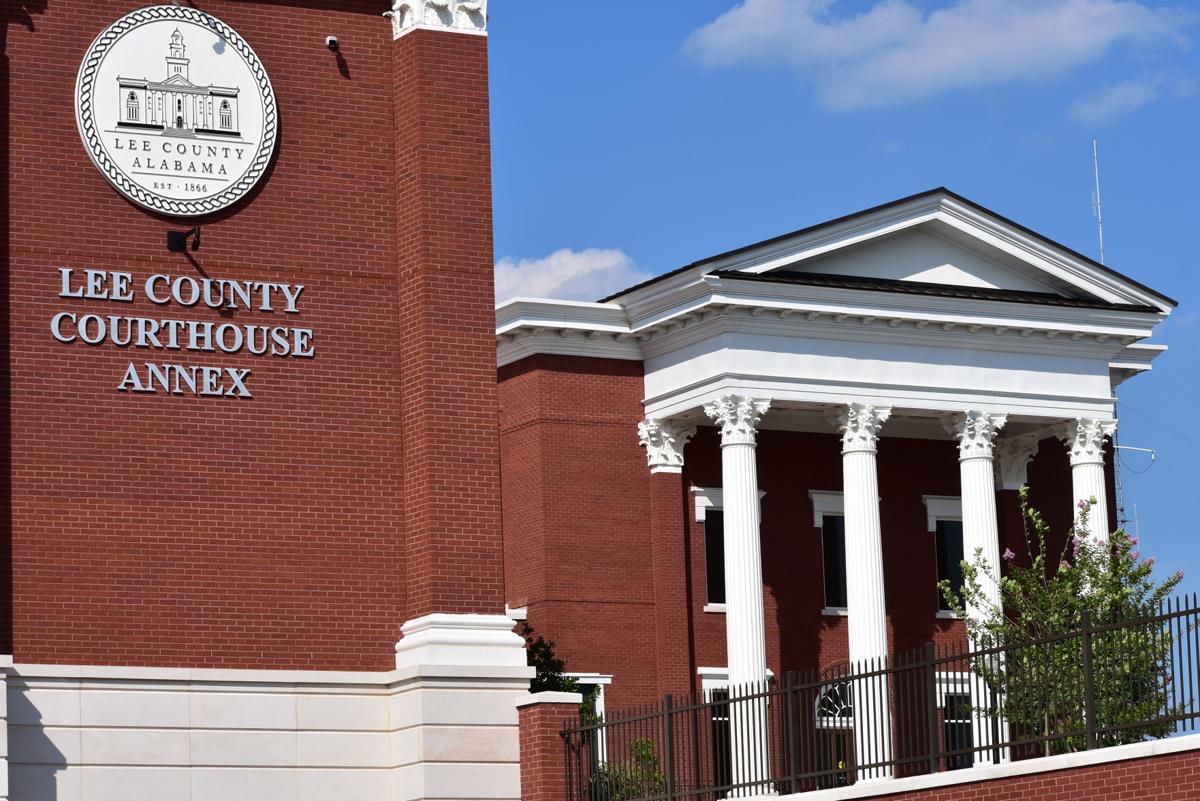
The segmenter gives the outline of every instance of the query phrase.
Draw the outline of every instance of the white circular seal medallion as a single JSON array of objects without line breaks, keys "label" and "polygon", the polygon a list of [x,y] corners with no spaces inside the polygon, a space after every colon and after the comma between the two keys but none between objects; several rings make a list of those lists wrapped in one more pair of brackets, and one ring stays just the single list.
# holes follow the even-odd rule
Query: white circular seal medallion
[{"label": "white circular seal medallion", "polygon": [[253,49],[237,32],[215,17],[188,6],[160,5],[142,8],[117,20],[94,41],[82,63],[76,87],[76,115],[81,137],[94,164],[119,192],[140,205],[173,216],[198,216],[222,210],[244,197],[264,174],[274,151],[278,128],[278,113],[271,81]]}]

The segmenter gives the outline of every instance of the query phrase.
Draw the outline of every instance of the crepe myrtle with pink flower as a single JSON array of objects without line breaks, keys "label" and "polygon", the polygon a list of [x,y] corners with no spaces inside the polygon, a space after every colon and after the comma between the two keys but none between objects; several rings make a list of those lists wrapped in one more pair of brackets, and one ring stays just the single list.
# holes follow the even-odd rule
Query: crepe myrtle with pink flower
[{"label": "crepe myrtle with pink flower", "polygon": [[[1007,657],[973,666],[997,695],[1004,698],[1004,717],[1009,724],[1030,732],[1057,727],[1056,715],[1077,714],[1082,678],[1078,637],[1053,637],[1082,629],[1086,619],[1096,631],[1091,637],[1098,719],[1118,719],[1144,710],[1147,720],[1162,715],[1164,687],[1174,679],[1170,674],[1171,633],[1159,631],[1155,625],[1104,631],[1108,624],[1154,617],[1161,612],[1184,577],[1182,570],[1162,579],[1154,574],[1154,557],[1142,557],[1137,540],[1118,528],[1105,543],[1088,535],[1088,516],[1097,499],[1081,501],[1074,525],[1061,540],[1055,539],[1041,514],[1029,504],[1027,486],[1019,494],[1025,533],[1025,555],[1006,549],[997,568],[978,550],[963,564],[963,584],[959,594],[945,581],[940,587],[950,606],[964,619],[973,648],[1000,648]],[[1142,729],[1105,734],[1107,746],[1139,740],[1152,733]],[[1066,738],[1045,743],[1047,754],[1076,750],[1080,744]],[[1016,646],[1049,638],[1054,641],[1035,649]],[[1062,550],[1052,551],[1048,542],[1063,541]]]}]

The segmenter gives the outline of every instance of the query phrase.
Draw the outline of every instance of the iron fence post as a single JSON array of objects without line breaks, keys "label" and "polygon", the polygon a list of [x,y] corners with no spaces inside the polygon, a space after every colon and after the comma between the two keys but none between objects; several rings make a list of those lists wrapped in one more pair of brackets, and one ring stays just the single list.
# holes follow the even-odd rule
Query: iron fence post
[{"label": "iron fence post", "polygon": [[675,799],[675,765],[673,719],[672,713],[673,707],[673,694],[667,693],[664,700],[664,736],[666,796],[668,800]]},{"label": "iron fence post", "polygon": [[790,789],[793,794],[799,792],[797,776],[799,772],[798,763],[797,696],[798,678],[796,672],[788,671],[785,676],[785,691],[783,696],[785,709],[788,744],[788,770]]},{"label": "iron fence post", "polygon": [[1082,613],[1082,654],[1084,686],[1084,704],[1086,747],[1090,751],[1096,747],[1096,723],[1092,652],[1092,625],[1090,613],[1085,609]]},{"label": "iron fence post", "polygon": [[937,702],[937,689],[935,665],[935,645],[928,641],[925,645],[925,660],[927,668],[928,684],[927,702],[928,720],[928,739],[930,770],[931,773],[937,773],[939,768],[938,749]]}]

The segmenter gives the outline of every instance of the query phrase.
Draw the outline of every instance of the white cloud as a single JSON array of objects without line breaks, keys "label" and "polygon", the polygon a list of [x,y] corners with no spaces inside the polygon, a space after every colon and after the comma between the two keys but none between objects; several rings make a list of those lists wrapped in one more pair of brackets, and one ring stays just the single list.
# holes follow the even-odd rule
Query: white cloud
[{"label": "white cloud", "polygon": [[952,90],[1056,77],[1098,59],[1117,42],[1170,41],[1182,46],[1188,43],[1181,31],[1196,18],[1178,10],[1152,8],[1134,0],[951,0],[936,10],[924,14],[913,0],[880,0],[861,14],[837,14],[838,0],[746,0],[688,37],[684,50],[706,66],[725,67],[743,64],[788,65],[813,84],[823,105],[842,110],[892,106],[923,100]]},{"label": "white cloud", "polygon": [[1165,95],[1180,97],[1192,94],[1195,90],[1195,82],[1189,78],[1161,73],[1154,73],[1123,81],[1101,88],[1075,101],[1068,110],[1068,117],[1085,124],[1102,124],[1111,122],[1161,98]]},{"label": "white cloud", "polygon": [[652,274],[639,269],[632,259],[620,250],[591,248],[580,251],[561,249],[543,258],[515,260],[509,257],[502,258],[495,264],[495,281],[497,302],[519,296],[577,300],[594,300],[651,278]]}]

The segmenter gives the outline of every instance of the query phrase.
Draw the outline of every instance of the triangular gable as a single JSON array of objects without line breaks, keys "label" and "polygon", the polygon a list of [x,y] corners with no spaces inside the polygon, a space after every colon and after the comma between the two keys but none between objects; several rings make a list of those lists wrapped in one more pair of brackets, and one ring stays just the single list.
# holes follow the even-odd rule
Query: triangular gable
[{"label": "triangular gable", "polygon": [[198,87],[180,74],[175,74],[170,76],[161,82],[162,85],[175,85],[194,88]]},{"label": "triangular gable", "polygon": [[669,281],[671,285],[708,273],[734,271],[756,274],[823,274],[822,269],[843,275],[979,288],[1054,294],[1084,302],[1150,307],[1169,313],[1176,301],[1096,261],[946,189],[938,188],[701,260],[604,298],[602,302],[619,300]]},{"label": "triangular gable", "polygon": [[1150,305],[1169,312],[1175,302],[1101,264],[942,188],[773,240],[757,253],[758,245],[741,251],[737,263],[724,263],[719,269],[756,273],[804,273],[906,281],[975,288],[1054,293],[1062,297],[1118,304]]},{"label": "triangular gable", "polygon": [[1080,291],[1061,281],[1052,280],[1047,274],[1029,265],[1014,264],[983,247],[974,247],[939,235],[928,226],[919,226],[863,243],[832,251],[771,270],[764,274],[814,274],[924,283],[967,288],[1053,293],[1076,298]]}]

